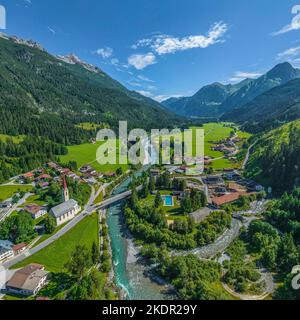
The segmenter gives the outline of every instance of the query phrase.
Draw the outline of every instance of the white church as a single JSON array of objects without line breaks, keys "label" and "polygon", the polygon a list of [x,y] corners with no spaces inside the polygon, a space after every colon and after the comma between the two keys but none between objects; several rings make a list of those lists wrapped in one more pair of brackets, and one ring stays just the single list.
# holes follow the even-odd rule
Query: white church
[{"label": "white church", "polygon": [[51,215],[55,218],[57,226],[61,225],[73,219],[76,215],[81,209],[77,202],[73,199],[69,199],[69,191],[67,185],[67,183],[65,177],[63,177],[62,199],[63,201],[62,203],[52,208],[49,213]]}]

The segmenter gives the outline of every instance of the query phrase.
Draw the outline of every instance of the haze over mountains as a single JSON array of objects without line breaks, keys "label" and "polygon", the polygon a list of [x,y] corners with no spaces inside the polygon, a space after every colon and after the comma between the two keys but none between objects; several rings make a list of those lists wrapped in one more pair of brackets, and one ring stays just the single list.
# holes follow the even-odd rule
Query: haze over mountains
[{"label": "haze over mountains", "polygon": [[[291,82],[293,80],[300,77],[300,70],[293,68],[291,64],[286,62],[277,65],[271,70],[257,79],[247,79],[237,84],[231,85],[224,85],[217,83],[203,87],[194,96],[175,99],[170,99],[163,102],[164,106],[180,115],[185,115],[191,117],[215,117],[224,120],[235,121],[241,123],[252,121],[253,128],[253,122],[262,120],[261,115],[267,123],[270,117],[274,120],[282,121],[293,120],[298,117],[297,105],[299,89],[299,81]],[[293,106],[293,110],[287,110]]]}]

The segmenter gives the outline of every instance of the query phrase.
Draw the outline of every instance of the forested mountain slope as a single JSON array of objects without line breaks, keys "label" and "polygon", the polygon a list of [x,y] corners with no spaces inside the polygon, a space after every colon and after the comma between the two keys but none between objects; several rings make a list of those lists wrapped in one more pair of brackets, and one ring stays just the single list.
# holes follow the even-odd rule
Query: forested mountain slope
[{"label": "forested mountain slope", "polygon": [[270,186],[274,189],[275,193],[280,193],[286,191],[291,191],[296,186],[300,186],[300,120],[284,125],[263,135],[258,141],[254,148],[254,151],[251,155],[248,163],[246,167],[246,175],[253,178],[266,186]]},{"label": "forested mountain slope", "polygon": [[150,99],[128,90],[119,83],[97,68],[83,63],[74,56],[63,59],[59,59],[38,48],[18,43],[14,41],[0,38],[0,133],[12,135],[20,134],[45,136],[56,142],[65,143],[76,143],[89,134],[73,126],[81,122],[104,122],[116,127],[119,120],[128,120],[130,127],[154,128],[159,127],[166,127],[176,122],[177,118],[156,102]]},{"label": "forested mountain slope", "polygon": [[300,118],[300,79],[294,79],[283,85],[272,89],[259,96],[249,103],[242,107],[231,111],[232,112],[226,114],[221,118],[224,120],[233,120],[242,124],[244,124],[245,129],[252,132],[258,132],[278,127],[280,125]]}]

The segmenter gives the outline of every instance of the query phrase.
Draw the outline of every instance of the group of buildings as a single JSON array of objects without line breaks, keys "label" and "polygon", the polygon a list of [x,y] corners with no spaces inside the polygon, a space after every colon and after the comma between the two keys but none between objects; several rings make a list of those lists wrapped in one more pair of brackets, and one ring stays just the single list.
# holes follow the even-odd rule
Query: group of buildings
[{"label": "group of buildings", "polygon": [[242,178],[240,174],[235,171],[229,171],[221,176],[219,175],[212,176],[208,176],[204,179],[204,183],[207,185],[208,193],[211,199],[213,205],[218,208],[223,205],[231,203],[237,201],[241,196],[246,195],[250,195],[251,193],[260,192],[264,190],[263,186],[254,182],[254,181],[248,179]]},{"label": "group of buildings", "polygon": [[27,247],[27,245],[26,243],[22,243],[15,245],[10,241],[8,240],[0,240],[0,262],[4,261],[17,255],[24,251]]},{"label": "group of buildings", "polygon": [[[25,212],[29,213],[34,220],[38,219],[48,214],[54,218],[58,227],[74,218],[76,214],[80,212],[81,208],[76,200],[70,198],[69,192],[65,176],[62,176],[62,202],[58,205],[52,208],[48,211],[47,205],[43,206],[32,203],[33,204],[28,204],[23,208]],[[0,262],[4,261],[13,257],[19,254],[27,248],[27,244],[23,243],[15,245],[11,242],[7,240],[0,240]],[[50,176],[43,174],[43,176],[38,179],[49,179]],[[32,175],[26,174],[26,180]]]}]

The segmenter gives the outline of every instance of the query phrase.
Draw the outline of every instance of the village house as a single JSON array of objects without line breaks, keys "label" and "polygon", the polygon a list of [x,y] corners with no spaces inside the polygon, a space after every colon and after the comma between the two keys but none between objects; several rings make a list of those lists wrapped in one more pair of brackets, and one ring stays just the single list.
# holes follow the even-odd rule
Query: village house
[{"label": "village house", "polygon": [[47,214],[47,209],[45,207],[34,204],[29,204],[25,206],[24,210],[29,213],[32,217],[34,219],[38,219],[43,216]]},{"label": "village house", "polygon": [[73,172],[69,172],[66,176],[71,179],[74,180],[80,180],[80,177],[74,173]]},{"label": "village house", "polygon": [[27,173],[21,175],[20,178],[24,180],[33,180],[34,178],[34,174],[31,170],[31,172],[27,172]]},{"label": "village house", "polygon": [[91,165],[85,165],[83,166],[78,170],[82,173],[86,173],[94,169],[92,167]]},{"label": "village house", "polygon": [[156,177],[160,174],[160,170],[158,169],[151,169],[150,171],[150,175],[154,177]]},{"label": "village house", "polygon": [[0,205],[0,208],[11,208],[13,205],[14,204],[10,201],[4,201],[6,202],[2,202]]},{"label": "village house", "polygon": [[59,166],[59,165],[53,162],[48,162],[47,164],[47,168],[48,167],[52,169],[57,170],[57,169]]},{"label": "village house", "polygon": [[217,186],[224,185],[224,181],[221,177],[217,176],[207,176],[205,180],[205,181],[208,185],[212,185]]},{"label": "village house", "polygon": [[115,177],[116,175],[116,173],[114,172],[106,172],[105,174],[104,172],[104,177],[109,178]]},{"label": "village house", "polygon": [[245,195],[245,193],[241,193],[238,192],[234,193],[233,193],[225,195],[220,197],[216,197],[212,199],[212,204],[218,208],[222,206],[223,205],[231,203],[236,201],[243,195]]},{"label": "village house", "polygon": [[72,171],[70,169],[66,168],[61,168],[58,170],[61,175],[66,175],[70,173]]},{"label": "village house", "polygon": [[183,199],[185,197],[186,193],[185,191],[172,191],[171,195],[174,196],[179,200]]},{"label": "village house", "polygon": [[52,177],[50,175],[46,174],[42,174],[36,178],[35,181],[40,182],[45,182],[51,179]]},{"label": "village house", "polygon": [[39,182],[38,185],[40,188],[45,189],[49,187],[50,183],[48,182]]},{"label": "village house", "polygon": [[27,246],[27,244],[25,243],[19,243],[21,244],[14,245],[12,248],[12,249],[14,253],[14,255],[17,255],[21,253],[26,250]]},{"label": "village house", "polygon": [[214,193],[219,196],[219,195],[223,195],[226,194],[227,190],[224,186],[217,186],[219,187],[215,188]]},{"label": "village house", "polygon": [[26,296],[35,296],[47,283],[48,278],[49,274],[42,265],[36,264],[31,264],[27,266],[15,272],[15,273],[6,284],[6,291],[10,293],[15,294]]},{"label": "village house", "polygon": [[242,186],[234,182],[229,182],[228,185],[228,191],[231,192],[241,192],[245,193],[246,191],[246,189]]},{"label": "village house", "polygon": [[10,258],[14,256],[13,247],[13,243],[7,240],[0,240],[0,261],[3,261]]}]

